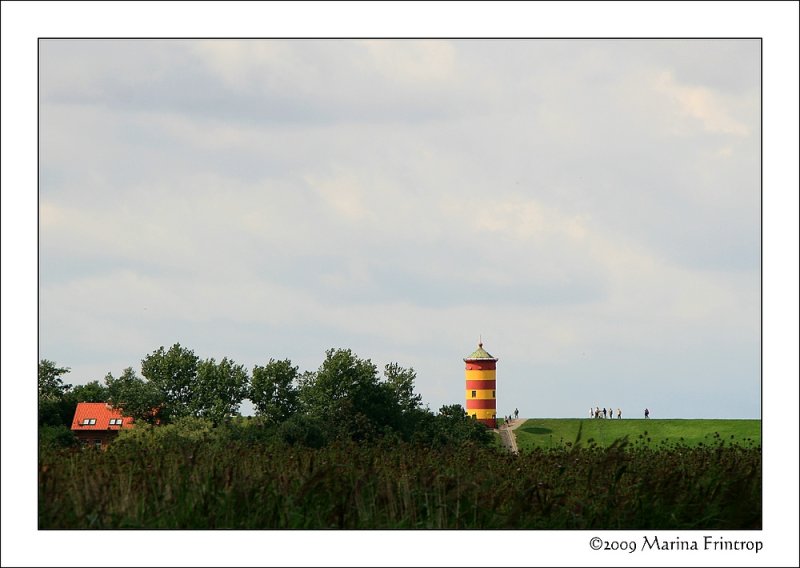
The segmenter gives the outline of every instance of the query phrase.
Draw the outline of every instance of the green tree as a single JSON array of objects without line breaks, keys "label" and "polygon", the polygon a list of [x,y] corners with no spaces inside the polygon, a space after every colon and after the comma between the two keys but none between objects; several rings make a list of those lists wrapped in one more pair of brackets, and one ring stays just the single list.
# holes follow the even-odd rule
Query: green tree
[{"label": "green tree", "polygon": [[72,385],[64,383],[61,377],[69,372],[69,367],[59,367],[51,360],[41,359],[38,366],[38,423],[41,427],[45,425],[54,426],[62,425],[70,428],[75,409],[72,399],[66,396]]},{"label": "green tree", "polygon": [[418,443],[435,447],[456,446],[467,444],[489,445],[492,441],[492,435],[489,429],[475,420],[469,417],[465,409],[459,404],[443,405],[437,414],[419,410],[413,440]]},{"label": "green tree", "polygon": [[236,414],[243,399],[247,396],[249,389],[249,376],[243,365],[238,365],[225,357],[217,364],[213,358],[202,361],[197,365],[196,386],[189,401],[189,407],[193,415],[211,420],[215,425],[220,424],[223,420]]},{"label": "green tree", "polygon": [[68,395],[76,404],[79,402],[108,402],[109,392],[107,387],[96,380],[95,380],[83,385],[76,385],[69,391]]},{"label": "green tree", "polygon": [[491,442],[492,436],[490,430],[481,423],[469,416],[466,410],[459,404],[442,406],[437,417],[439,433],[443,435],[451,443],[457,443],[473,442],[486,444]]},{"label": "green tree", "polygon": [[297,411],[299,402],[298,397],[297,383],[299,379],[298,366],[292,366],[290,359],[278,361],[271,358],[265,366],[255,365],[252,372],[251,386],[249,396],[256,410],[256,414],[265,418],[268,423],[276,424],[284,422]]},{"label": "green tree", "polygon": [[55,449],[73,447],[77,447],[79,442],[70,428],[62,424],[57,425],[43,425],[38,428],[38,436],[39,450]]},{"label": "green tree", "polygon": [[288,445],[299,445],[314,448],[319,448],[325,445],[327,441],[326,433],[329,431],[320,420],[312,416],[308,415],[294,414],[277,426],[277,438]]},{"label": "green tree", "polygon": [[219,428],[215,428],[211,421],[196,417],[188,416],[180,418],[169,424],[157,426],[149,424],[142,424],[134,428],[121,430],[111,446],[112,455],[118,451],[121,455],[130,455],[129,449],[135,449],[146,454],[154,451],[159,453],[170,452],[183,448],[195,450],[201,443],[208,451],[214,443],[225,441],[225,433]]},{"label": "green tree", "polygon": [[193,400],[198,387],[197,380],[197,369],[199,359],[192,350],[183,347],[177,342],[168,351],[162,346],[142,360],[142,375],[161,392],[163,400],[162,416],[167,421],[183,416],[188,416],[192,414]]},{"label": "green tree", "polygon": [[420,407],[422,399],[421,395],[414,393],[414,383],[416,379],[416,373],[413,368],[406,369],[395,363],[385,364],[384,373],[386,383],[393,394],[401,411],[405,413],[410,412]]},{"label": "green tree", "polygon": [[56,366],[55,362],[45,359],[39,361],[38,370],[38,393],[39,399],[60,399],[72,385],[62,383],[61,375],[69,373],[70,369],[66,367],[62,368]]},{"label": "green tree", "polygon": [[105,381],[108,393],[108,399],[113,406],[120,409],[124,415],[133,417],[135,421],[141,421],[152,423],[160,419],[160,411],[165,401],[163,393],[156,385],[137,376],[133,368],[127,367],[119,378],[115,378],[109,372],[106,376]]},{"label": "green tree", "polygon": [[368,359],[359,359],[350,349],[331,349],[326,352],[326,359],[315,374],[306,374],[300,378],[299,398],[305,412],[327,424],[338,438],[348,438],[358,440],[374,437],[384,432],[387,427],[397,428],[400,412],[392,391],[386,384],[379,381],[377,367]]},{"label": "green tree", "polygon": [[450,405],[443,405],[439,410],[438,415],[450,421],[457,423],[462,422],[469,418],[469,417],[465,409],[459,404],[452,404]]}]

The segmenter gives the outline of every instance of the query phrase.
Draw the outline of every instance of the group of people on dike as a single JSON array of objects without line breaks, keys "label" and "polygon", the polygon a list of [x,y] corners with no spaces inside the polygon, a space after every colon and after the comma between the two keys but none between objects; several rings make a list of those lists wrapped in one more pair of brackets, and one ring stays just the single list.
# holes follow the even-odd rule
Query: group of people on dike
[{"label": "group of people on dike", "polygon": [[519,414],[519,409],[515,408],[514,412],[510,415],[504,417],[506,423],[510,422],[513,419],[517,419]]},{"label": "group of people on dike", "polygon": [[[603,419],[614,419],[614,411],[612,407],[599,409],[599,407],[595,407],[594,409],[590,407],[590,418]],[[621,420],[622,414],[621,409],[617,408],[616,413],[616,417]]]},{"label": "group of people on dike", "polygon": [[[600,409],[597,405],[594,409],[590,407],[590,418],[601,419],[614,419],[614,411],[612,407]],[[621,409],[617,407],[616,414],[616,418],[621,420],[622,414]],[[645,407],[644,414],[645,419],[649,419],[650,412],[648,408]]]}]

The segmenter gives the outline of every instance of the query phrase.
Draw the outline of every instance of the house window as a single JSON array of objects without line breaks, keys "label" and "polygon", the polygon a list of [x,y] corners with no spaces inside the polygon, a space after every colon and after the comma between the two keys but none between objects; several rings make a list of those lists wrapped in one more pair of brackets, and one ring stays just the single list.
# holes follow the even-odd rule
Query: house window
[{"label": "house window", "polygon": [[98,449],[100,449],[102,445],[102,443],[101,439],[94,439],[94,447]]},{"label": "house window", "polygon": [[92,418],[85,418],[81,423],[81,425],[92,425],[96,424],[96,419]]},{"label": "house window", "polygon": [[122,425],[122,419],[111,419],[110,421],[110,425]]},{"label": "house window", "polygon": [[471,393],[471,397],[474,398],[476,397],[476,390],[472,390]]}]

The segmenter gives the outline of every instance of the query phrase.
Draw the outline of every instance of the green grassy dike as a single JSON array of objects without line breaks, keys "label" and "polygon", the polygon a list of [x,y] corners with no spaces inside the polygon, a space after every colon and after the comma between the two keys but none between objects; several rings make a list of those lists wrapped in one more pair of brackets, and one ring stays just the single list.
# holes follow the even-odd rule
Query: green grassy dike
[{"label": "green grassy dike", "polygon": [[548,449],[566,448],[575,443],[580,427],[581,431],[580,445],[586,446],[593,444],[599,447],[609,447],[615,440],[626,437],[632,447],[649,447],[656,450],[660,446],[678,444],[694,447],[715,445],[720,442],[748,447],[757,447],[761,445],[761,421],[748,419],[585,419],[530,419],[513,431],[520,451],[531,450],[535,448]]}]

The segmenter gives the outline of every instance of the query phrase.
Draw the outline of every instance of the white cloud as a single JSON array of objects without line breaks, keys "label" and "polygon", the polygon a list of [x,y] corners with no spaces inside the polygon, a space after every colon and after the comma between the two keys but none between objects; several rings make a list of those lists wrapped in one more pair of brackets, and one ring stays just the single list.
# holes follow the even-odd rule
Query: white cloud
[{"label": "white cloud", "polygon": [[374,218],[374,214],[367,206],[365,202],[365,190],[362,184],[353,173],[339,172],[332,178],[324,179],[314,175],[305,175],[305,180],[336,213],[343,216],[350,221],[358,221],[367,217]]},{"label": "white cloud", "polygon": [[261,89],[264,85],[262,81],[267,77],[272,81],[285,83],[288,79],[302,75],[303,68],[300,63],[294,56],[294,50],[286,43],[273,41],[207,40],[184,43],[184,47],[194,54],[228,86],[237,90]]},{"label": "white cloud", "polygon": [[397,83],[414,86],[446,83],[455,80],[457,53],[452,43],[444,40],[419,40],[405,41],[400,43],[382,40],[365,40],[357,43],[366,47],[368,55],[377,71],[391,83]]},{"label": "white cloud", "polygon": [[518,195],[498,200],[488,198],[463,200],[452,202],[448,207],[463,219],[468,219],[477,230],[500,233],[522,241],[535,241],[537,237],[562,238],[574,241],[581,241],[586,235],[587,229],[585,225],[587,214],[565,214],[555,208],[543,205],[537,200]]},{"label": "white cloud", "polygon": [[738,136],[748,136],[750,132],[746,124],[737,119],[733,114],[726,99],[706,87],[680,84],[669,71],[663,71],[654,78],[654,89],[672,99],[677,116],[688,116],[701,122],[705,130]]}]

